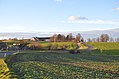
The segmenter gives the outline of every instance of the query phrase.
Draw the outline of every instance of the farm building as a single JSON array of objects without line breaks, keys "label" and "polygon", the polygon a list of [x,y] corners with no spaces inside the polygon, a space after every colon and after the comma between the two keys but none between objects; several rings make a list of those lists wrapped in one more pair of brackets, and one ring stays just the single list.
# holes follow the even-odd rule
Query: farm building
[{"label": "farm building", "polygon": [[50,41],[50,37],[34,37],[29,40],[33,41]]}]

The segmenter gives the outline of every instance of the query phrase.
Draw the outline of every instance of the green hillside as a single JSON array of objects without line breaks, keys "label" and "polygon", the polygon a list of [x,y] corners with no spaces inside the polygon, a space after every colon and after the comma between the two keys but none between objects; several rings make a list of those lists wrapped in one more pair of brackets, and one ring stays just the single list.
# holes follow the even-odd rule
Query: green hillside
[{"label": "green hillside", "polygon": [[86,43],[92,46],[97,49],[108,50],[119,50],[119,42],[88,42],[90,43]]}]

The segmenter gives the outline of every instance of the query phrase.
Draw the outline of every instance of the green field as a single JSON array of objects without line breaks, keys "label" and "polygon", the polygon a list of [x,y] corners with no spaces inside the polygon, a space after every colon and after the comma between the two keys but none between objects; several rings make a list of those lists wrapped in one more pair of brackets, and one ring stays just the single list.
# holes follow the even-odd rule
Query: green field
[{"label": "green field", "polygon": [[93,52],[91,53],[93,54],[97,54],[110,55],[119,55],[119,42],[88,42],[90,43],[86,43],[94,47],[94,49],[97,49]]},{"label": "green field", "polygon": [[119,50],[119,42],[88,42],[87,44],[91,45],[92,46],[96,49],[109,50]]},{"label": "green field", "polygon": [[25,51],[18,54],[12,55],[14,56],[9,56],[6,60],[7,64],[8,64],[11,71],[15,73],[13,74],[18,76],[16,77],[19,79],[102,79],[119,78],[119,55],[96,55],[81,53],[83,54],[73,54],[63,53],[59,53],[53,52],[55,53],[39,52],[37,51],[36,53],[35,51],[31,52]]}]

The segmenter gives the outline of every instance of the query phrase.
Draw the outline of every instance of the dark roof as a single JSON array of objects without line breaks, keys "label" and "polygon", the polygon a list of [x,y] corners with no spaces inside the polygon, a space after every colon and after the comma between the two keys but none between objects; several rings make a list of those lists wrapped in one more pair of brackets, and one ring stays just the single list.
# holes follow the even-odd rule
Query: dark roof
[{"label": "dark roof", "polygon": [[40,39],[50,39],[50,37],[35,37],[33,38]]}]

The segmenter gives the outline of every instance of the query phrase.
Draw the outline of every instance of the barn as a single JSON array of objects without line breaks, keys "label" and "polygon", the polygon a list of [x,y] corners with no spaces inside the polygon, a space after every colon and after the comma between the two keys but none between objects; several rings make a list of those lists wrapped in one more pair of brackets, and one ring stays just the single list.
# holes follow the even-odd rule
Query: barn
[{"label": "barn", "polygon": [[45,41],[49,42],[50,41],[50,37],[34,37],[29,40],[34,41]]}]

